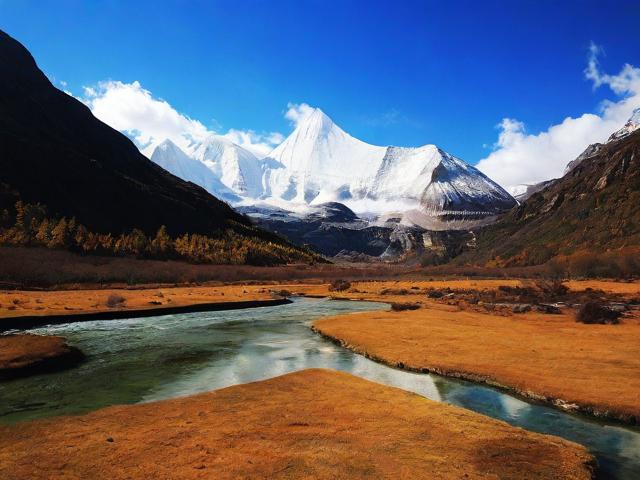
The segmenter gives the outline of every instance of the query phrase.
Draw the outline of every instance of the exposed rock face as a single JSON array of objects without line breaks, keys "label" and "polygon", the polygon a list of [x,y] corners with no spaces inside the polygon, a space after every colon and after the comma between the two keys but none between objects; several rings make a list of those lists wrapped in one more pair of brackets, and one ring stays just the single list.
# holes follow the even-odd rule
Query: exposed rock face
[{"label": "exposed rock face", "polygon": [[568,254],[583,249],[594,252],[623,247],[640,246],[640,131],[635,131],[600,146],[593,155],[587,156],[564,176],[529,198],[502,218],[499,222],[480,231],[477,251],[463,258],[473,261],[499,258],[503,263],[524,265],[543,263],[558,253]]},{"label": "exposed rock face", "polygon": [[[640,128],[640,108],[636,108],[627,122],[624,126],[612,134],[608,139],[606,143],[613,142],[625,138]],[[563,175],[565,175],[578,165],[584,160],[593,156],[599,153],[603,146],[601,143],[596,143],[588,146],[582,154],[572,161],[568,163]]]},{"label": "exposed rock face", "polygon": [[427,250],[443,258],[449,258],[458,254],[465,249],[472,248],[472,233],[467,230],[431,231],[415,226],[401,223],[399,218],[382,218],[376,217],[368,219],[360,218],[346,206],[336,202],[331,202],[316,207],[302,214],[263,207],[240,207],[239,211],[248,215],[261,227],[288,238],[297,245],[309,245],[326,256],[356,261],[395,260],[408,254],[420,255]]},{"label": "exposed rock face", "polygon": [[575,159],[568,163],[565,169],[564,174],[565,175],[568,173],[581,163],[582,161],[595,155],[599,152],[603,145],[604,144],[596,143],[588,146],[583,153],[582,153]]},{"label": "exposed rock face", "polygon": [[549,180],[526,186],[525,190],[521,193],[515,196],[515,199],[519,202],[523,202],[533,195],[533,194],[538,192],[551,185],[557,179]]}]

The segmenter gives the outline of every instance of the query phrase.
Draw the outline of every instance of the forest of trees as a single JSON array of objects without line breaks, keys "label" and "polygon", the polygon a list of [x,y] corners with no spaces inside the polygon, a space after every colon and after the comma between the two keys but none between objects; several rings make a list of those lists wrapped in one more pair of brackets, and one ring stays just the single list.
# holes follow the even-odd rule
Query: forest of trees
[{"label": "forest of trees", "polygon": [[39,204],[30,204],[17,201],[14,211],[4,210],[0,211],[0,244],[19,246],[40,246],[55,249],[64,249],[80,253],[116,256],[134,256],[140,258],[167,259],[180,259],[195,263],[228,264],[273,265],[300,262],[311,263],[320,259],[315,253],[289,245],[266,240],[250,235],[250,227],[243,227],[248,230],[249,235],[241,235],[230,229],[221,232],[214,237],[188,233],[172,239],[164,226],[160,226],[155,236],[149,237],[141,230],[135,229],[128,233],[116,235],[92,232],[73,218],[49,218],[46,207]]}]

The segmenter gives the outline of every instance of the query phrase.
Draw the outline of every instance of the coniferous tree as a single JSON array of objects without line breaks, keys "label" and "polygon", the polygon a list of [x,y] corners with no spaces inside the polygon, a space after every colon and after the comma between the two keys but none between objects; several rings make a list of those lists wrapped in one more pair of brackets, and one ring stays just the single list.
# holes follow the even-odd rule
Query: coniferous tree
[{"label": "coniferous tree", "polygon": [[68,224],[67,220],[64,217],[58,221],[58,222],[51,232],[51,239],[49,243],[49,247],[54,248],[64,248],[69,246]]},{"label": "coniferous tree", "polygon": [[87,242],[89,233],[84,226],[80,224],[75,230],[75,233],[73,237],[74,242],[76,246],[85,251],[87,251]]},{"label": "coniferous tree", "polygon": [[36,238],[37,242],[43,245],[48,245],[51,240],[51,225],[48,219],[44,219],[40,224],[37,231],[35,238]]},{"label": "coniferous tree", "polygon": [[151,243],[151,249],[153,254],[161,257],[165,259],[173,248],[173,243],[170,237],[167,232],[166,228],[163,224],[157,232],[155,237]]},{"label": "coniferous tree", "polygon": [[15,206],[16,214],[16,218],[15,227],[19,229],[25,230],[26,229],[25,220],[25,213],[24,206],[23,202],[20,200],[16,202]]}]

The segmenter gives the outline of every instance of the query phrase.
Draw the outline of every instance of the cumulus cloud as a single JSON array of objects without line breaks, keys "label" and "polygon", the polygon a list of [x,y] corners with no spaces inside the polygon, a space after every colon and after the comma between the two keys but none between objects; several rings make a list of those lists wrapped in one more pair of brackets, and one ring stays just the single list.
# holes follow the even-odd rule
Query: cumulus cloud
[{"label": "cumulus cloud", "polygon": [[284,115],[286,119],[288,119],[294,127],[296,126],[303,120],[308,116],[313,113],[315,109],[306,103],[297,104],[289,102],[287,106],[287,110]]},{"label": "cumulus cloud", "polygon": [[282,141],[282,135],[276,132],[262,134],[250,130],[246,131],[232,129],[225,133],[217,132],[207,127],[199,121],[179,112],[166,101],[155,97],[137,81],[126,83],[111,80],[101,82],[93,86],[84,87],[84,94],[80,99],[90,108],[95,116],[112,127],[128,135],[145,155],[150,156],[157,145],[168,138],[185,151],[190,152],[195,145],[214,133],[224,136],[259,156],[264,156],[276,145]]},{"label": "cumulus cloud", "polygon": [[545,131],[535,134],[527,133],[524,123],[515,119],[505,118],[497,125],[500,133],[491,153],[476,165],[481,171],[514,193],[520,185],[531,184],[562,176],[567,163],[575,158],[590,144],[604,141],[627,121],[635,108],[640,107],[640,68],[625,64],[617,75],[613,75],[602,72],[597,58],[605,53],[602,48],[592,43],[589,49],[587,66],[584,72],[585,78],[592,82],[594,89],[606,85],[617,97],[614,101],[610,100],[604,102],[599,106],[597,114],[586,113],[576,118],[567,117],[559,123],[551,126]]},{"label": "cumulus cloud", "polygon": [[118,81],[103,81],[94,86],[85,87],[83,100],[89,107],[94,115],[101,120],[116,129],[125,133],[134,140],[143,153],[150,154],[155,146],[168,138],[181,148],[187,150],[196,142],[203,140],[211,132],[200,122],[178,112],[167,101],[152,97],[151,92],[143,88],[139,82],[125,83]]}]

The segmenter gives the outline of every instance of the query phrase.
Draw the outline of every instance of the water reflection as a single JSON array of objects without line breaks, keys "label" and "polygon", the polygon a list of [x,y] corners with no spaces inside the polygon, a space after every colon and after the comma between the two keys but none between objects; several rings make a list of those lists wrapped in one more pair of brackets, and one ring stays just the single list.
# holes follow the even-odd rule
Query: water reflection
[{"label": "water reflection", "polygon": [[588,446],[597,455],[604,477],[637,479],[640,471],[640,434],[637,430],[608,425],[523,401],[495,390],[463,381],[401,371],[378,364],[324,340],[309,330],[311,320],[326,315],[385,308],[381,304],[317,299],[299,299],[293,305],[247,310],[185,314],[139,319],[91,322],[54,326],[36,331],[63,335],[89,355],[88,361],[79,367],[65,372],[22,379],[0,385],[0,421],[12,422],[54,415],[85,412],[111,404],[149,401],[190,394],[263,379],[306,368],[327,368],[345,371],[361,377],[414,392],[432,399],[464,407],[530,430],[558,435]]}]

